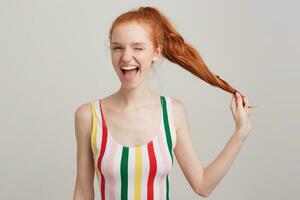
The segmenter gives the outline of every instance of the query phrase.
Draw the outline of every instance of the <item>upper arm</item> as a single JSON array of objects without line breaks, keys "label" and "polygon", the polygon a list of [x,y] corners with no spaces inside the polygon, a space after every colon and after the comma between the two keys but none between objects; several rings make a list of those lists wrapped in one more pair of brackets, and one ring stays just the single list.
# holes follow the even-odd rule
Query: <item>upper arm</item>
[{"label": "upper arm", "polygon": [[197,153],[191,139],[189,129],[188,118],[185,106],[181,101],[173,97],[172,96],[173,102],[172,100],[172,105],[174,116],[174,121],[177,137],[177,143],[174,149],[175,156],[178,163],[183,173],[190,185],[194,191],[201,195],[201,189],[203,185],[203,177],[204,169],[202,164],[198,157]]},{"label": "upper arm", "polygon": [[75,112],[75,132],[77,144],[77,173],[75,186],[74,197],[78,197],[88,199],[94,198],[94,168],[93,155],[91,147],[91,142],[92,120],[92,114],[91,107],[90,103],[80,105]]}]

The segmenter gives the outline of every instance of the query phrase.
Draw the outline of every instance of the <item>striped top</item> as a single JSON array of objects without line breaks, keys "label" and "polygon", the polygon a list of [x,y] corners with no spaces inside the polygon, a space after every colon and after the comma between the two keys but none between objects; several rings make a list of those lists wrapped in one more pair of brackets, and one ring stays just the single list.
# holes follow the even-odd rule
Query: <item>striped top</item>
[{"label": "striped top", "polygon": [[93,116],[93,123],[91,141],[95,170],[99,186],[99,190],[101,195],[101,200],[156,200],[169,200],[169,173],[173,164],[173,151],[176,145],[176,135],[171,104],[172,99],[168,96],[160,96],[161,106],[161,114],[160,127],[154,138],[146,144],[138,146],[126,146],[119,143],[111,136],[106,124],[102,109],[102,100],[99,99],[91,103]]}]

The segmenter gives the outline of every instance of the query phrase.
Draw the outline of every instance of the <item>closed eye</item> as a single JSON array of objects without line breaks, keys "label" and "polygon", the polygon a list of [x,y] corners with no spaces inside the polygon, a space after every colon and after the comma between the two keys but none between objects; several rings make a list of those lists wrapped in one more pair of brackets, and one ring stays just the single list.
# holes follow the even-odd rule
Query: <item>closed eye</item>
[{"label": "closed eye", "polygon": [[[123,49],[120,47],[114,47],[113,50],[119,49]],[[133,48],[136,50],[143,50],[143,48]]]}]

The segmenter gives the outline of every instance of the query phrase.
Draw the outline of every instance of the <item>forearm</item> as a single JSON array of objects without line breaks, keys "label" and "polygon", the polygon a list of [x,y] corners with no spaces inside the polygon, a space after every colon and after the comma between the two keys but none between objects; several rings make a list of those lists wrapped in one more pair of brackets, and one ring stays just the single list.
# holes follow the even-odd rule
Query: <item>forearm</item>
[{"label": "forearm", "polygon": [[94,195],[93,194],[87,195],[82,194],[78,193],[74,193],[73,198],[73,200],[94,200]]},{"label": "forearm", "polygon": [[83,188],[85,187],[78,187],[76,184],[75,189],[73,195],[73,200],[94,200],[95,195],[94,192],[94,188],[90,189],[86,189],[89,187]]},{"label": "forearm", "polygon": [[224,176],[232,164],[234,160],[239,152],[246,138],[242,138],[238,132],[234,132],[234,133],[229,140],[225,146],[220,154],[204,169],[203,182],[203,192],[209,195]]}]

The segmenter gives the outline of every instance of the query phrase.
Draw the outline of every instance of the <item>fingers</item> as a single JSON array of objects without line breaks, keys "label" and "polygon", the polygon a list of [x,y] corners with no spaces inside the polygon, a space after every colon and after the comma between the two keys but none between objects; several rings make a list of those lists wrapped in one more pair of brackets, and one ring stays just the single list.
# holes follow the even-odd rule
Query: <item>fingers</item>
[{"label": "fingers", "polygon": [[241,96],[237,91],[235,94],[237,104],[237,108],[240,109],[244,108],[243,107],[243,101]]},{"label": "fingers", "polygon": [[244,95],[243,100],[245,104],[243,107],[248,116],[250,115],[249,102],[247,97],[245,96]]},{"label": "fingers", "polygon": [[240,96],[242,95],[238,92],[236,92],[236,93],[232,95],[231,104],[230,103],[230,108],[234,115],[236,112],[238,108],[239,110],[240,111],[246,111],[244,112],[248,115],[246,116],[250,116],[250,109],[248,98],[245,96]]},{"label": "fingers", "polygon": [[246,96],[244,96],[242,100],[243,100],[244,104],[243,108],[246,110],[248,110],[248,106],[249,104]]}]

